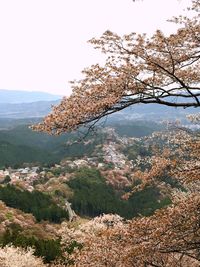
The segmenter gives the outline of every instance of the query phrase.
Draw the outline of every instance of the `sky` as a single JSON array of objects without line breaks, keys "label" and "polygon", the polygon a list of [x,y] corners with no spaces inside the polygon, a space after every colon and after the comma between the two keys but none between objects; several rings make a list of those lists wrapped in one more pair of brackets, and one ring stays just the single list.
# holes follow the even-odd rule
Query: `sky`
[{"label": "sky", "polygon": [[181,14],[183,9],[190,5],[191,0],[146,0],[133,2],[133,0],[16,0],[0,0],[0,89],[35,91],[42,91],[62,95],[69,95],[71,92],[69,81],[81,78],[81,72],[84,68],[96,63],[103,63],[104,57],[100,52],[94,49],[87,41],[94,37],[98,37],[107,30],[123,35],[131,32],[146,33],[150,35],[158,28],[168,34],[176,29],[174,24],[165,21],[175,15]]}]

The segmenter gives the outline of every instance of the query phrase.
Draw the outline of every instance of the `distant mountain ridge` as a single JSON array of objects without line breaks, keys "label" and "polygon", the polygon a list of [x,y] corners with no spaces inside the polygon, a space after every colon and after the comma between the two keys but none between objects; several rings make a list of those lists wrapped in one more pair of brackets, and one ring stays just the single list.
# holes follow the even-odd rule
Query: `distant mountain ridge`
[{"label": "distant mountain ridge", "polygon": [[[39,118],[43,117],[48,114],[51,110],[53,105],[58,105],[62,97],[63,96],[58,95],[54,95],[49,93],[43,92],[34,92],[11,90],[0,90],[0,118],[12,118],[16,119],[33,118]],[[176,119],[185,120],[186,115],[190,113],[194,113],[198,111],[193,108],[189,108],[185,109],[181,108],[175,108],[157,104],[137,104],[111,115],[108,119],[109,121],[134,120],[148,120],[159,121],[164,119],[168,119],[172,120]]]},{"label": "distant mountain ridge", "polygon": [[61,100],[56,100],[54,101],[37,101],[29,103],[14,103],[16,104],[10,103],[0,103],[0,118],[13,118],[17,119],[28,118],[32,118],[43,117],[48,114],[51,110],[53,105],[57,105],[60,101]]},{"label": "distant mountain ridge", "polygon": [[9,103],[11,104],[28,103],[40,101],[53,101],[61,99],[63,97],[60,95],[56,95],[44,92],[38,91],[31,91],[13,90],[8,90],[0,89],[0,103]]},{"label": "distant mountain ridge", "polygon": [[[148,120],[159,121],[165,119],[184,119],[188,114],[197,112],[197,109],[193,108],[184,109],[182,108],[173,108],[161,105],[155,104],[150,104],[146,105],[142,104],[138,104],[111,115],[108,119],[108,121],[116,121],[127,120],[131,121],[136,120],[143,120],[147,119]],[[7,119],[11,118],[15,119],[34,118],[40,118],[46,116],[52,110],[52,106],[59,104],[60,100],[53,101],[37,101],[29,103],[0,103],[0,118],[7,118]]]}]

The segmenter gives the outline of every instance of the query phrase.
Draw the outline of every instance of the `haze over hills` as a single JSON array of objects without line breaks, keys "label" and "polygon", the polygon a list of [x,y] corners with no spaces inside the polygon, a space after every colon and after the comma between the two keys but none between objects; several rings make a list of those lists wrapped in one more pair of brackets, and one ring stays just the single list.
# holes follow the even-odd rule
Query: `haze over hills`
[{"label": "haze over hills", "polygon": [[196,109],[194,108],[185,108],[187,109],[171,107],[157,104],[137,104],[118,112],[113,114],[112,116],[112,120],[116,121],[121,120],[127,120],[131,121],[136,120],[140,120],[157,121],[157,122],[165,120],[174,120],[178,119],[182,121],[184,124],[186,121],[186,116],[189,114],[196,113]]},{"label": "haze over hills", "polygon": [[20,103],[28,103],[40,101],[54,101],[62,98],[62,96],[60,95],[54,95],[49,93],[38,91],[31,91],[13,90],[8,90],[0,89],[0,103],[9,103],[13,104]]},{"label": "haze over hills", "polygon": [[61,101],[59,100],[55,100],[53,101],[37,101],[29,103],[0,103],[0,118],[11,118],[15,119],[28,118],[32,118],[43,117],[49,113],[51,111],[52,105],[55,105],[59,103]]},{"label": "haze over hills", "polygon": [[[34,118],[40,118],[45,116],[51,111],[52,105],[57,105],[62,97],[62,96],[50,94],[45,92],[31,92],[27,91],[5,90],[0,90],[0,118],[11,118],[15,119]],[[159,121],[165,119],[179,119],[184,120],[186,115],[197,111],[193,108],[189,108],[185,109],[181,108],[174,108],[156,104],[147,104],[149,105],[142,104],[138,104],[126,109],[125,109],[110,116],[109,120],[117,121],[125,119],[126,120],[142,120],[146,119],[148,120]]]},{"label": "haze over hills", "polygon": [[0,118],[13,118],[15,119],[24,118],[43,117],[50,112],[52,105],[57,105],[62,97],[62,96],[58,95],[54,95],[49,93],[43,92],[34,92],[15,90],[4,90],[0,89]]}]

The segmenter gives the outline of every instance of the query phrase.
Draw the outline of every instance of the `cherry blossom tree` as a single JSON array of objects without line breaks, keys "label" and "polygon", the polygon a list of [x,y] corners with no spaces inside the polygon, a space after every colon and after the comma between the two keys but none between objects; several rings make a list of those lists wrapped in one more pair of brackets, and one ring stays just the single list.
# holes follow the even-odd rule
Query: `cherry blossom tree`
[{"label": "cherry blossom tree", "polygon": [[101,50],[107,57],[105,65],[101,66],[97,64],[83,70],[84,77],[82,80],[72,82],[73,93],[68,97],[64,97],[60,104],[54,107],[51,113],[46,117],[42,123],[33,127],[34,129],[56,134],[76,129],[82,125],[91,127],[102,118],[113,113],[138,103],[145,104],[152,103],[175,107],[199,107],[200,105],[200,42],[200,23],[199,18],[200,4],[199,0],[192,0],[192,7],[188,10],[194,17],[186,17],[182,16],[172,19],[171,22],[179,24],[177,32],[167,36],[162,31],[157,30],[152,37],[148,37],[144,34],[140,34],[132,33],[121,36],[108,30],[99,38],[94,38],[89,41],[96,48]]},{"label": "cherry blossom tree", "polygon": [[26,250],[25,250],[21,248],[16,248],[12,246],[7,246],[3,248],[0,248],[0,266],[5,267],[14,267],[12,266],[19,267],[45,267],[41,258],[35,257],[33,254],[34,250],[30,248]]}]

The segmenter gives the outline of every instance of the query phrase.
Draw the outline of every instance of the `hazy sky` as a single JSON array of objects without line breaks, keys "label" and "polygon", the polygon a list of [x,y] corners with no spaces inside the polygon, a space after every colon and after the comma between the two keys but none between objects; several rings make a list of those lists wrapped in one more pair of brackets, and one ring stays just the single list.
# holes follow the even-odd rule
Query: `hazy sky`
[{"label": "hazy sky", "polygon": [[165,21],[172,16],[182,13],[182,9],[190,5],[191,0],[145,0],[137,2],[130,0],[0,0],[0,89],[10,89],[34,91],[44,91],[59,94],[70,95],[70,86],[67,81],[80,78],[80,73],[83,68],[95,63],[104,61],[102,55],[89,44],[87,42],[90,38],[99,36],[108,29],[117,33],[122,34],[133,32],[143,32],[152,33],[157,27],[168,33],[174,30],[174,25]]}]

